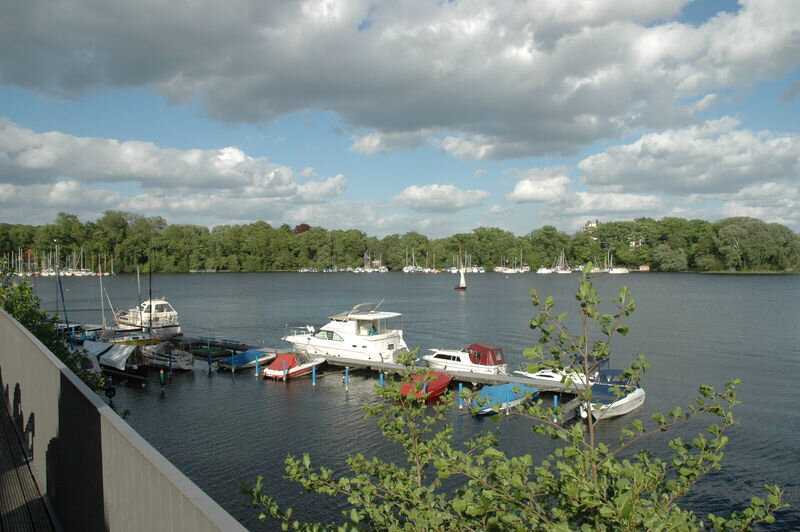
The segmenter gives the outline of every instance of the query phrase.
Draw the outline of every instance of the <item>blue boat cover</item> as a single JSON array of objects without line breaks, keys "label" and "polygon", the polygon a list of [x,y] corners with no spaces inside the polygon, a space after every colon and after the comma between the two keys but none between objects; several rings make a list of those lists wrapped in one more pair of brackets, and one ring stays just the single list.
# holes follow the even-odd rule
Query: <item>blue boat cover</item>
[{"label": "blue boat cover", "polygon": [[498,403],[513,402],[525,396],[525,392],[530,392],[534,398],[538,396],[539,390],[534,387],[521,384],[511,383],[506,383],[497,385],[485,386],[478,392],[477,398],[473,403],[472,407],[480,407],[483,413],[494,413],[492,406]]},{"label": "blue boat cover", "polygon": [[220,360],[221,363],[227,365],[237,368],[249,363],[253,362],[258,359],[267,355],[264,351],[258,350],[249,350]]}]

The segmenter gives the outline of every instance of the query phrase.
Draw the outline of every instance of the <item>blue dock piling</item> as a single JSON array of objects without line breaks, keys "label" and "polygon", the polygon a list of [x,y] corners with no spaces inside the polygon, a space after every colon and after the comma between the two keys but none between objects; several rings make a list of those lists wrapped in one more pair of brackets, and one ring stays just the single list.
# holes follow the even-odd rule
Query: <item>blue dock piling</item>
[{"label": "blue dock piling", "polygon": [[287,375],[286,362],[284,358],[283,363],[283,380],[285,383],[287,379]]},{"label": "blue dock piling", "polygon": [[458,408],[461,409],[463,408],[463,400],[462,396],[463,384],[464,383],[460,382],[458,384]]},{"label": "blue dock piling", "polygon": [[316,365],[315,365],[313,366],[312,367],[312,386],[316,386]]},{"label": "blue dock piling", "polygon": [[557,409],[558,405],[558,395],[554,393],[553,398],[553,409],[554,407],[553,421],[557,421],[557,413],[554,411]]},{"label": "blue dock piling", "polygon": [[349,390],[349,367],[346,367],[345,370],[345,391],[348,392]]},{"label": "blue dock piling", "polygon": [[379,386],[382,388],[384,385],[384,374],[385,373],[381,372],[379,374]]},{"label": "blue dock piling", "polygon": [[507,390],[506,393],[506,400],[505,411],[506,415],[509,415],[510,413],[510,391]]},{"label": "blue dock piling", "polygon": [[255,376],[258,377],[259,375],[259,358],[260,357],[256,356],[255,363]]}]

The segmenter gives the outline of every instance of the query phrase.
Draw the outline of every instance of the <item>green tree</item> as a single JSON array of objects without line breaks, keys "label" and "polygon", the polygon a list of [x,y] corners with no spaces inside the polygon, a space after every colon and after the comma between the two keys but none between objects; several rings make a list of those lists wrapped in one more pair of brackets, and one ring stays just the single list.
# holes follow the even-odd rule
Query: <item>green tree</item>
[{"label": "green tree", "polygon": [[105,386],[105,380],[103,376],[84,369],[82,363],[83,355],[72,351],[68,348],[63,334],[57,327],[56,319],[47,315],[40,307],[40,300],[27,278],[14,282],[12,271],[7,262],[2,262],[0,266],[0,306],[36,337],[46,347],[91,388],[97,392]]},{"label": "green tree", "polygon": [[[366,406],[367,415],[376,418],[384,436],[402,447],[406,456],[405,463],[357,454],[348,457],[349,474],[336,475],[330,468],[313,466],[309,455],[287,457],[285,477],[316,493],[345,497],[350,505],[338,530],[695,530],[700,529],[745,530],[760,522],[773,522],[775,512],[784,507],[780,488],[766,485],[766,498],[753,497],[745,509],[723,517],[710,514],[701,519],[678,502],[701,477],[719,468],[728,439],[726,431],[733,423],[736,380],[719,392],[708,386],[701,386],[696,400],[684,410],[676,407],[668,415],[654,414],[650,423],[634,420],[616,445],[597,441],[592,416],[588,416],[586,431],[582,424],[564,425],[564,409],[545,406],[541,401],[526,408],[523,413],[535,421],[533,432],[559,441],[561,445],[536,466],[531,455],[509,456],[499,450],[497,434],[484,433],[457,447],[453,442],[453,427],[443,422],[452,402],[449,397],[427,410],[423,399],[402,395],[397,382],[376,390],[384,402]],[[542,303],[534,290],[531,299],[537,309],[530,326],[540,334],[538,345],[525,351],[532,371],[542,366],[561,369],[567,366],[581,368],[585,391],[572,389],[587,409],[591,409],[588,381],[596,363],[610,358],[612,337],[627,334],[626,321],[636,306],[629,293],[623,286],[610,313],[600,312],[600,299],[585,274],[577,294],[581,330],[573,335],[566,326],[566,313],[555,315],[552,297]],[[318,530],[338,528],[332,523],[304,523],[266,494],[261,476],[254,484],[245,484],[242,489],[252,505],[261,511],[260,518],[278,520],[283,529]],[[635,451],[646,438],[707,415],[717,418],[705,431],[686,443],[680,436],[670,440],[671,458],[665,461],[646,449]],[[648,366],[641,354],[624,373],[637,379]],[[411,352],[405,360],[407,375],[418,370],[411,365],[416,354]]]},{"label": "green tree", "polygon": [[687,257],[686,252],[682,249],[672,249],[668,244],[659,244],[656,248],[653,255],[655,265],[658,270],[663,271],[686,271],[688,266]]}]

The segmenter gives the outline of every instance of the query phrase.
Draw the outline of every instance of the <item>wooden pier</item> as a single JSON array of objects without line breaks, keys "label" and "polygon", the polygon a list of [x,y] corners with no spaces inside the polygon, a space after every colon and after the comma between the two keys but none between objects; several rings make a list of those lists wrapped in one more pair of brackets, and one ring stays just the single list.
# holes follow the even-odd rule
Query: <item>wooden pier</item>
[{"label": "wooden pier", "polygon": [[[492,385],[509,383],[532,386],[538,388],[542,392],[554,393],[559,397],[568,396],[569,400],[562,405],[564,419],[570,419],[575,415],[580,403],[579,399],[575,397],[575,392],[583,390],[584,386],[580,383],[569,385],[547,379],[540,379],[513,375],[487,374],[472,372],[454,371],[449,369],[435,371],[445,371],[453,376],[453,380],[474,385]],[[172,342],[184,349],[194,350],[199,349],[216,349],[226,351],[210,358],[228,357],[235,353],[253,349],[276,353],[283,352],[279,349],[245,344],[239,341],[216,337],[188,337],[183,336],[173,338]],[[405,372],[406,367],[401,364],[390,362],[355,359],[329,355],[314,355],[325,359],[328,365],[344,368],[346,372],[353,370],[361,370],[377,372],[385,374]],[[290,346],[282,351],[291,351]],[[204,358],[200,355],[194,355],[198,358]],[[419,368],[425,369],[426,365]]]},{"label": "wooden pier", "polygon": [[[555,383],[551,380],[531,378],[511,375],[489,374],[470,372],[455,371],[448,369],[434,371],[444,371],[452,375],[455,380],[475,384],[487,384],[491,385],[509,383],[529,385],[537,388],[541,391],[559,393],[566,393],[574,395],[574,391],[583,389],[581,385],[566,387],[561,383]],[[316,355],[326,359],[328,364],[355,369],[363,369],[376,371],[384,373],[399,373],[405,370],[405,366],[395,363],[350,359],[336,356]],[[420,366],[421,370],[427,367]]]}]

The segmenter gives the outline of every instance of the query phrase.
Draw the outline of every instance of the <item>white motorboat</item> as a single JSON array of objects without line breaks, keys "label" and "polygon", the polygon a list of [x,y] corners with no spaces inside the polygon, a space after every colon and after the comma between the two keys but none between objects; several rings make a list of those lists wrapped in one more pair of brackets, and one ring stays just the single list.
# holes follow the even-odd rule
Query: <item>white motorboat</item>
[{"label": "white motorboat", "polygon": [[160,342],[162,343],[141,346],[142,353],[146,360],[148,365],[152,367],[165,368],[184,371],[192,369],[194,362],[194,358],[191,353],[180,349],[167,342]]},{"label": "white motorboat", "polygon": [[477,343],[458,350],[431,349],[431,354],[422,355],[422,359],[432,368],[457,372],[470,372],[474,373],[508,375],[508,370],[504,355],[503,348],[495,347]]},{"label": "white motorboat", "polygon": [[402,314],[377,310],[379,304],[371,303],[362,303],[354,306],[351,310],[329,317],[331,321],[317,330],[310,325],[298,330],[294,330],[282,339],[291,343],[295,350],[311,355],[321,355],[327,357],[338,357],[363,361],[395,362],[395,353],[409,350],[403,338],[403,331],[392,323]]},{"label": "white motorboat", "polygon": [[[623,415],[635,410],[645,402],[645,390],[640,387],[638,382],[621,378],[622,370],[599,370],[597,381],[591,386],[591,400],[590,400],[592,415],[595,420],[606,419]],[[585,419],[587,414],[584,404],[580,406],[580,416]],[[624,392],[620,396],[613,392],[615,388]]]},{"label": "white motorboat", "polygon": [[150,337],[161,338],[167,338],[182,334],[177,312],[166,299],[160,298],[156,299],[149,299],[143,302],[138,307],[114,312],[118,331],[132,330],[141,330],[149,333]]},{"label": "white motorboat", "polygon": [[[535,372],[529,372],[525,369],[516,370],[514,373],[522,377],[528,378],[538,382],[541,386],[545,381],[553,384],[561,384],[565,390],[584,390],[586,386],[585,376],[581,371],[574,369],[564,369],[562,370],[550,368],[543,368]],[[589,378],[589,386],[594,385],[598,372],[594,372]],[[527,363],[523,363],[522,366],[527,366]]]}]

